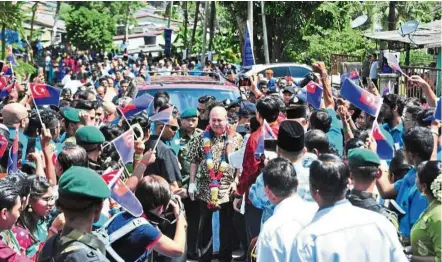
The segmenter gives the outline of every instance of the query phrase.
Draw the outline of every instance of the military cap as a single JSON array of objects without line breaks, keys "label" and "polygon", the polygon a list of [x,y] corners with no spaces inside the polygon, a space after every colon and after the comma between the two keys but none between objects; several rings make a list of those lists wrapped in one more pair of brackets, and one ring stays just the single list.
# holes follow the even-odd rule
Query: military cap
[{"label": "military cap", "polygon": [[291,120],[286,120],[281,123],[279,129],[277,143],[278,147],[286,151],[291,152],[297,152],[301,151],[304,147],[304,128],[298,122]]},{"label": "military cap", "polygon": [[89,168],[77,166],[73,166],[63,173],[59,181],[59,194],[64,196],[69,195],[87,197],[91,198],[104,199],[110,197],[111,193],[107,185],[104,181],[96,172]]},{"label": "military cap", "polygon": [[60,110],[62,117],[70,121],[71,122],[75,123],[79,123],[80,121],[79,113],[82,111],[79,109],[68,107]]},{"label": "military cap", "polygon": [[181,119],[194,118],[198,116],[198,113],[196,109],[194,108],[186,108],[181,114],[181,116],[180,114]]},{"label": "military cap", "polygon": [[101,131],[96,127],[94,126],[83,126],[77,130],[75,134],[75,138],[77,143],[94,144],[101,144],[105,142],[105,138]]},{"label": "military cap", "polygon": [[364,148],[354,148],[349,151],[348,156],[348,163],[349,165],[358,166],[378,166],[381,164],[379,156],[374,152],[368,149]]}]

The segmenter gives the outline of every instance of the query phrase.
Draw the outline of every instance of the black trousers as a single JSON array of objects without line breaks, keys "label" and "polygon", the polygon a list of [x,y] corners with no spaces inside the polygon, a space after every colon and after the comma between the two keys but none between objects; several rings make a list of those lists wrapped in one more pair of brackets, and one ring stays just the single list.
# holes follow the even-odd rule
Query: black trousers
[{"label": "black trousers", "polygon": [[233,219],[234,226],[236,233],[236,235],[240,243],[242,248],[247,252],[247,248],[249,243],[247,240],[246,226],[245,221],[244,215],[238,212],[234,212]]},{"label": "black trousers", "polygon": [[[220,227],[219,231],[220,235],[220,239],[219,262],[229,262],[232,260],[233,244],[232,238],[234,233],[233,218],[233,202],[229,202],[220,205],[219,216]],[[212,257],[213,247],[212,216],[214,211],[207,208],[207,203],[199,200],[200,206],[200,211],[199,232],[197,244],[199,258],[198,262],[210,262]]]},{"label": "black trousers", "polygon": [[187,244],[188,252],[191,253],[197,254],[197,243],[198,231],[200,216],[200,205],[199,201],[193,201],[189,198],[184,198],[186,199],[182,199],[182,201],[184,205],[186,213],[186,218],[188,226],[187,229]]},{"label": "black trousers", "polygon": [[244,214],[246,226],[247,238],[249,244],[251,240],[259,235],[260,230],[262,213],[262,209],[257,208],[251,204],[246,204],[245,209],[245,214]]}]

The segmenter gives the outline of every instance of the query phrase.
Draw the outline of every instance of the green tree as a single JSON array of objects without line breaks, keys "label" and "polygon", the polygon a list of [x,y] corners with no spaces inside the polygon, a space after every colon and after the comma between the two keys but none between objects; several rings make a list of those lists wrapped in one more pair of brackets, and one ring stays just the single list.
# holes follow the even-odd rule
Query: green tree
[{"label": "green tree", "polygon": [[2,54],[2,58],[4,61],[5,57],[6,44],[5,33],[7,28],[18,31],[22,31],[22,23],[25,17],[21,9],[23,2],[19,2],[1,1],[0,4],[0,16],[1,36],[2,40],[1,44]]},{"label": "green tree", "polygon": [[112,46],[113,38],[115,31],[115,21],[109,14],[93,9],[89,9],[83,6],[78,9],[71,12],[66,18],[65,23],[66,23],[67,37],[72,44],[81,50],[89,49],[98,51],[103,50]]}]

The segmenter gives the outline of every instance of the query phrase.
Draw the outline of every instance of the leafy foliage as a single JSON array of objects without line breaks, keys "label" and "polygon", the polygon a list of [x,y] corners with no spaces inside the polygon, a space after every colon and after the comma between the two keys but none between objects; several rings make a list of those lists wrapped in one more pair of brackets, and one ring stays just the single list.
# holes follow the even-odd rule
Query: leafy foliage
[{"label": "leafy foliage", "polygon": [[71,12],[66,18],[66,25],[67,35],[71,43],[78,48],[82,50],[90,49],[93,50],[103,50],[109,47],[111,47],[115,30],[115,20],[109,15],[94,9],[89,9],[83,6],[78,9]]}]

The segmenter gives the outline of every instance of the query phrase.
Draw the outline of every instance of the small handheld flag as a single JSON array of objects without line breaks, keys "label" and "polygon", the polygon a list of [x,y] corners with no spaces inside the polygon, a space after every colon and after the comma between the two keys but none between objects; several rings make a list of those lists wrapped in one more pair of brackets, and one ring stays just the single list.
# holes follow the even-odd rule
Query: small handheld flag
[{"label": "small handheld flag", "polygon": [[347,78],[352,80],[356,80],[359,79],[359,74],[357,70],[354,70],[354,71],[341,75],[341,83],[343,83]]},{"label": "small handheld flag", "polygon": [[18,169],[18,158],[19,138],[19,132],[17,127],[15,134],[15,137],[13,141],[12,147],[9,152],[9,156],[8,160],[7,171],[8,175],[10,173],[16,172]]},{"label": "small handheld flag", "polygon": [[153,115],[149,117],[150,121],[154,122],[156,121],[161,122],[167,124],[169,123],[170,119],[171,116],[173,111],[173,107],[170,107]]},{"label": "small handheld flag", "polygon": [[134,152],[135,152],[134,141],[134,133],[132,129],[130,129],[112,141],[124,164],[131,163],[133,162]]},{"label": "small handheld flag", "polygon": [[110,168],[104,172],[101,176],[101,177],[105,182],[108,186],[110,190],[111,189],[120,177],[124,169],[122,168],[115,170],[111,170]]},{"label": "small handheld flag", "polygon": [[154,97],[148,94],[144,94],[144,95],[138,97],[133,100],[124,107],[120,109],[125,118],[128,118],[132,116],[149,108],[150,104],[154,101]]},{"label": "small handheld flag", "polygon": [[6,87],[7,87],[8,82],[9,78],[9,76],[0,76],[0,90],[2,90]]},{"label": "small handheld flag", "polygon": [[143,209],[140,202],[121,179],[117,179],[116,183],[112,186],[111,191],[111,198],[116,202],[128,212],[134,216],[137,217],[141,216],[143,212]]},{"label": "small handheld flag", "polygon": [[277,137],[272,130],[269,124],[264,120],[264,122],[261,128],[261,134],[259,138],[257,147],[255,152],[255,156],[256,158],[260,158],[264,153],[265,149],[264,144],[264,140],[277,139]]},{"label": "small handheld flag", "polygon": [[8,146],[8,139],[2,134],[0,134],[0,158],[3,157],[4,154]]},{"label": "small handheld flag", "polygon": [[58,106],[60,98],[61,90],[57,88],[44,84],[38,84],[32,83],[30,86],[31,93],[33,98],[36,105],[37,106],[49,105],[53,105]]},{"label": "small handheld flag", "polygon": [[381,159],[385,159],[388,160],[393,158],[394,156],[394,145],[390,145],[388,142],[387,138],[383,135],[381,130],[376,120],[375,120],[373,124],[372,133],[373,138],[376,140],[377,146],[377,153]]},{"label": "small handheld flag", "polygon": [[149,117],[150,121],[155,122],[153,121],[158,121],[164,123],[163,127],[153,148],[152,151],[155,151],[158,144],[167,124],[169,124],[170,120],[173,110],[173,106],[170,107],[153,115]]},{"label": "small handheld flag", "polygon": [[369,114],[376,117],[382,105],[382,101],[380,96],[376,96],[365,90],[360,87],[350,80],[346,79],[343,84],[341,88],[340,95],[347,100],[357,107]]},{"label": "small handheld flag", "polygon": [[313,81],[310,81],[307,85],[306,87],[307,91],[307,102],[317,109],[319,109],[320,108],[323,91],[323,87]]}]

